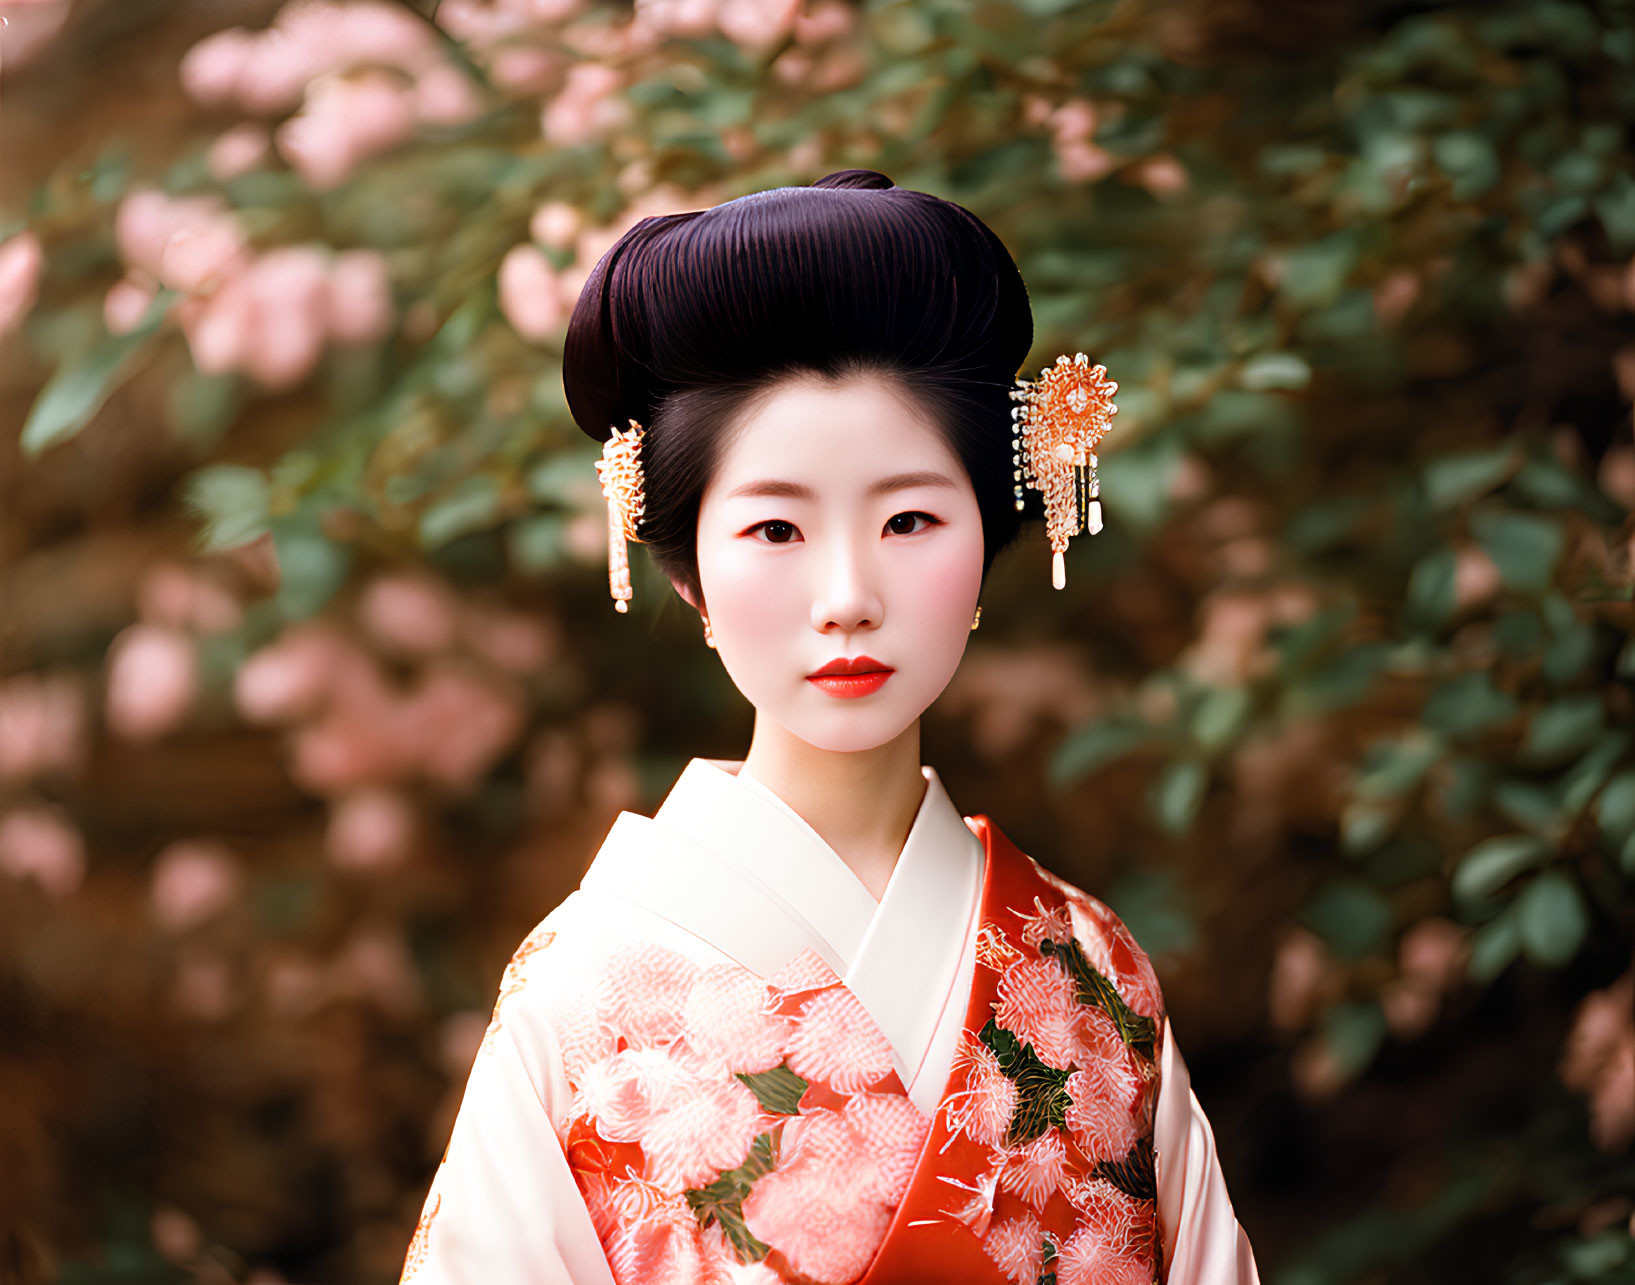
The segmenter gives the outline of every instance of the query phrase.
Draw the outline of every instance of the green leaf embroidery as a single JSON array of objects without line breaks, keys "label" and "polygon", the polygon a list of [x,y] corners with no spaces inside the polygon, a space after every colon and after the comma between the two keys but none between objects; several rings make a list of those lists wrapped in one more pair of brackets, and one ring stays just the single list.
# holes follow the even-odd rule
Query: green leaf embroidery
[{"label": "green leaf embroidery", "polygon": [[1107,1181],[1124,1193],[1138,1200],[1151,1201],[1156,1200],[1156,1175],[1153,1143],[1151,1137],[1142,1137],[1122,1161],[1103,1160],[1093,1168],[1093,1175]]},{"label": "green leaf embroidery", "polygon": [[1076,983],[1079,1003],[1100,1007],[1111,1017],[1125,1043],[1150,1059],[1154,1056],[1156,1021],[1130,1009],[1111,982],[1090,964],[1077,940],[1060,943],[1046,937],[1039,944],[1041,955],[1053,958]]},{"label": "green leaf embroidery", "polygon": [[1006,1143],[1012,1146],[1022,1145],[1040,1136],[1050,1128],[1064,1126],[1066,1111],[1073,1103],[1064,1086],[1072,1071],[1051,1067],[1038,1058],[1031,1045],[1020,1041],[1014,1034],[1001,1028],[991,1017],[980,1033],[980,1038],[994,1053],[1004,1074],[1017,1085],[1018,1100],[1007,1130]]},{"label": "green leaf embroidery", "polygon": [[758,1240],[746,1227],[741,1204],[749,1194],[754,1181],[772,1170],[777,1163],[778,1132],[770,1131],[757,1136],[751,1145],[745,1161],[735,1169],[724,1173],[705,1187],[688,1189],[684,1195],[702,1230],[718,1222],[740,1263],[760,1262],[770,1251],[770,1246]]},{"label": "green leaf embroidery", "polygon": [[776,1115],[794,1116],[799,1114],[799,1103],[808,1085],[807,1081],[794,1072],[786,1062],[767,1071],[751,1073],[736,1073],[736,1077],[752,1091],[763,1110]]}]

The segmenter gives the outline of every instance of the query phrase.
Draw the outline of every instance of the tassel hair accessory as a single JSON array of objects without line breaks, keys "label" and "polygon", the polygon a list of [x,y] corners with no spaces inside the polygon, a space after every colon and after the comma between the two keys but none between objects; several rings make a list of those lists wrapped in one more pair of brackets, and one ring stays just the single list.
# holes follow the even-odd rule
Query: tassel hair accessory
[{"label": "tassel hair accessory", "polygon": [[1009,396],[1020,404],[1012,409],[1014,502],[1018,512],[1024,508],[1024,484],[1044,494],[1047,530],[1052,552],[1052,584],[1058,590],[1065,588],[1065,554],[1070,538],[1087,527],[1091,536],[1103,529],[1096,450],[1118,409],[1111,399],[1118,388],[1101,365],[1091,366],[1082,351],[1070,359],[1063,354],[1034,381],[1018,378]]},{"label": "tassel hair accessory", "polygon": [[610,591],[616,611],[624,613],[632,596],[627,544],[643,542],[637,533],[639,521],[646,510],[641,452],[644,429],[633,417],[627,430],[611,429],[610,436],[604,441],[602,458],[595,463],[603,494],[608,503],[608,546]]}]

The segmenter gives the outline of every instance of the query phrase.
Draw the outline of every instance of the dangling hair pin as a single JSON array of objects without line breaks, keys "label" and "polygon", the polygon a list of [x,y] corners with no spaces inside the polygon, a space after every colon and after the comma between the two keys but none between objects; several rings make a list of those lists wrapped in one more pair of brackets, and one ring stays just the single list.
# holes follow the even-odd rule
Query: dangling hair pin
[{"label": "dangling hair pin", "polygon": [[636,529],[646,509],[641,457],[643,427],[632,417],[628,430],[611,429],[609,437],[604,441],[602,457],[595,465],[608,506],[608,546],[610,591],[616,611],[624,613],[632,596],[627,542],[643,543]]},{"label": "dangling hair pin", "polygon": [[1111,399],[1119,386],[1108,379],[1104,366],[1091,366],[1083,352],[1070,359],[1063,354],[1033,382],[1019,378],[1009,396],[1020,404],[1012,410],[1015,509],[1024,509],[1024,484],[1044,494],[1048,535],[1052,551],[1052,584],[1058,590],[1065,588],[1065,553],[1070,538],[1086,526],[1092,536],[1102,529],[1096,449],[1118,409]]}]

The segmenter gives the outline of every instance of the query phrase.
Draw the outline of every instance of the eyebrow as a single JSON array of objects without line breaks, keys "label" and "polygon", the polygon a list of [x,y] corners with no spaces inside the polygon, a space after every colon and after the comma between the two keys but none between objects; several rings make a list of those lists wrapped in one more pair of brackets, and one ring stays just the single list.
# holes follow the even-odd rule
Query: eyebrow
[{"label": "eyebrow", "polygon": [[[945,474],[934,471],[914,471],[892,475],[881,479],[869,487],[865,494],[869,498],[901,490],[923,486],[957,488],[957,484]],[[799,483],[781,480],[761,480],[743,484],[730,492],[725,498],[748,497],[779,497],[803,500],[816,500],[816,494],[811,488]]]}]

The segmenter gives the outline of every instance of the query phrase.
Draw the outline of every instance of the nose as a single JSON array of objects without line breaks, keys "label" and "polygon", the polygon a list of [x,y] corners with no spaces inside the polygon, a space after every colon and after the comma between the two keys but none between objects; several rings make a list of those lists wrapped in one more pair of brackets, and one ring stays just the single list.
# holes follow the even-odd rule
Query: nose
[{"label": "nose", "polygon": [[876,570],[866,553],[849,540],[837,538],[819,561],[818,580],[812,596],[812,625],[820,634],[836,631],[848,633],[864,629],[878,628],[883,618],[883,601],[878,590]]}]

